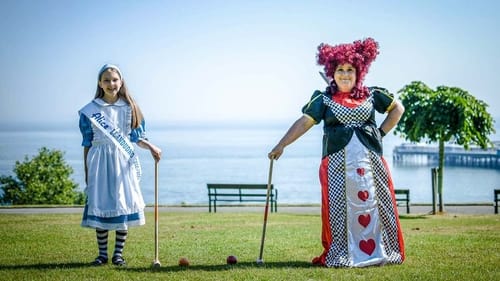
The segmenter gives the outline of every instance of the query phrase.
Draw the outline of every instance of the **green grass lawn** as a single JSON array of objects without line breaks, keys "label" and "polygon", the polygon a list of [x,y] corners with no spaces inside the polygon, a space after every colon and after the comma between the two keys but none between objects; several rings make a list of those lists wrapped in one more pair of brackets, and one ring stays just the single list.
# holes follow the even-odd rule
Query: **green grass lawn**
[{"label": "green grass lawn", "polygon": [[[269,217],[264,253],[264,266],[257,265],[262,227],[262,213],[196,213],[160,213],[160,254],[161,268],[155,270],[151,267],[154,256],[154,222],[152,213],[147,213],[147,225],[130,229],[124,255],[129,265],[125,268],[118,268],[110,264],[102,267],[91,267],[87,265],[98,255],[94,230],[79,227],[80,214],[38,214],[28,215],[0,214],[0,280],[230,280],[479,280],[500,280],[500,215],[468,216],[463,215],[417,216],[403,216],[401,220],[405,238],[407,259],[404,264],[379,267],[340,269],[312,267],[310,262],[313,257],[321,253],[320,232],[321,227],[319,215],[272,213]],[[237,255],[239,262],[235,265],[226,265],[227,255]],[[191,264],[187,267],[178,267],[179,257],[187,257]],[[115,233],[111,233],[109,252],[113,249]]]}]

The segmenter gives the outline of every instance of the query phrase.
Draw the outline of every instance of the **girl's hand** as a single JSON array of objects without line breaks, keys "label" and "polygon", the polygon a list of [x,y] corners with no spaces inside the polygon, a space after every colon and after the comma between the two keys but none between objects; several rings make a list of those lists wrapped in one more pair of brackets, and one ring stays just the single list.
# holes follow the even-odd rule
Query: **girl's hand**
[{"label": "girl's hand", "polygon": [[160,161],[161,157],[161,153],[162,153],[161,149],[150,142],[146,139],[142,139],[144,140],[141,140],[136,144],[140,147],[145,149],[149,149],[153,158],[154,158],[156,162]]},{"label": "girl's hand", "polygon": [[152,144],[150,144],[150,151],[152,156],[155,160],[156,162],[160,161],[162,152],[160,148]]}]

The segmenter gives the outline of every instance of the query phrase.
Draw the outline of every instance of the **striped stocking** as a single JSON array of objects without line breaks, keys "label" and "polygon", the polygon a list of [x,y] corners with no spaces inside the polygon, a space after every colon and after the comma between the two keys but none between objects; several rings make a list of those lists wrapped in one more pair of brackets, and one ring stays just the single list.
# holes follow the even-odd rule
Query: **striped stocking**
[{"label": "striped stocking", "polygon": [[122,256],[123,248],[124,248],[128,232],[127,230],[116,230],[116,235],[115,248],[113,256]]},{"label": "striped stocking", "polygon": [[108,230],[98,229],[96,229],[96,234],[99,252],[99,256],[105,258],[107,261],[108,256],[107,254],[108,234]]}]

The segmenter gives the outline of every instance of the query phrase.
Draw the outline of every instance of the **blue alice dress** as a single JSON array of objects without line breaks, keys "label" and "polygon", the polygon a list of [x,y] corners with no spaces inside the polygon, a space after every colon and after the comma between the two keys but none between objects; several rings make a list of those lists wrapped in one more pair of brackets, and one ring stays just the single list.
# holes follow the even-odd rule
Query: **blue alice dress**
[{"label": "blue alice dress", "polygon": [[[82,145],[89,148],[86,160],[87,166],[87,184],[85,191],[87,199],[81,224],[84,227],[112,230],[127,230],[129,226],[145,225],[144,209],[145,205],[140,188],[140,165],[137,154],[130,160],[103,132],[95,126],[86,115],[82,113],[83,108],[79,112],[80,117],[79,126],[83,138]],[[123,99],[119,99],[111,105],[98,97],[91,102],[93,107],[109,117],[111,123],[134,143],[145,138],[144,121],[138,128],[132,129],[131,124],[132,116],[131,107]]]}]

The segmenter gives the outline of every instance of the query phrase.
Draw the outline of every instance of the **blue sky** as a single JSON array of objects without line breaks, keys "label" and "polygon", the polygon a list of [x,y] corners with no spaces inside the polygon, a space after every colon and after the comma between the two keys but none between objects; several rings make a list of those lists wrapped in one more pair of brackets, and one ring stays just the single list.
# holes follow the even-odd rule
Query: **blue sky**
[{"label": "blue sky", "polygon": [[98,70],[104,63],[114,63],[120,66],[128,85],[148,120],[173,123],[229,120],[240,121],[294,121],[314,90],[325,86],[317,72],[322,69],[315,63],[316,47],[322,42],[333,44],[349,42],[367,37],[374,37],[380,43],[380,53],[365,80],[365,84],[385,87],[395,93],[410,81],[419,80],[434,88],[440,85],[460,87],[489,104],[488,111],[498,119],[500,115],[499,70],[500,22],[498,1],[431,0],[411,1],[293,1],[237,1],[221,0],[141,1],[1,0],[0,5],[0,120],[34,121],[50,123],[77,122],[77,110],[93,98]]}]

